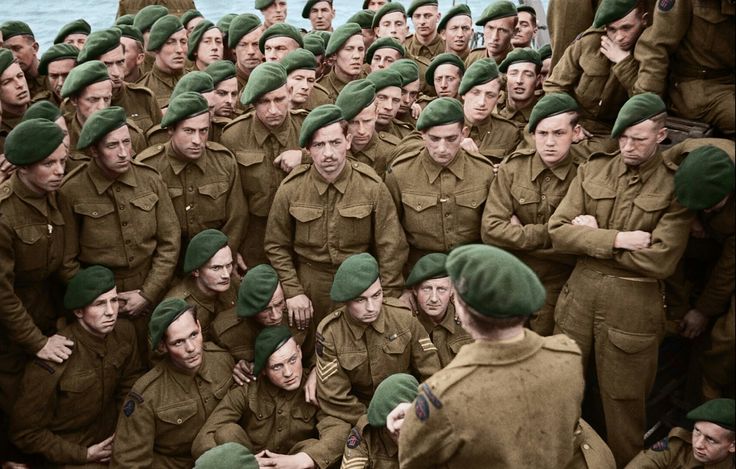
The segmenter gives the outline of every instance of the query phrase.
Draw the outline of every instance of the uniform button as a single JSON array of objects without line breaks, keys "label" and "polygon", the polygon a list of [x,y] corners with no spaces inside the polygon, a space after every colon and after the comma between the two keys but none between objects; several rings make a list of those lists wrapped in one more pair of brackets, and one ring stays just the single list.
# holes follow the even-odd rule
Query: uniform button
[{"label": "uniform button", "polygon": [[126,240],[125,243],[129,245],[131,242],[130,240]]},{"label": "uniform button", "polygon": [[582,448],[586,450],[589,450],[590,449],[590,445],[586,443],[582,445]]},{"label": "uniform button", "polygon": [[550,181],[550,177],[548,176],[543,180],[548,181]]},{"label": "uniform button", "polygon": [[262,418],[262,414],[260,412],[258,415],[259,418]]},{"label": "uniform button", "polygon": [[542,200],[545,200],[546,198],[545,194],[544,196],[543,194],[541,197]]},{"label": "uniform button", "polygon": [[477,204],[474,200],[471,204],[472,207],[476,207]]},{"label": "uniform button", "polygon": [[177,424],[181,424],[182,423],[182,419],[180,418],[177,419]]},{"label": "uniform button", "polygon": [[98,212],[97,211],[93,211],[92,214],[93,216],[97,216]]},{"label": "uniform button", "polygon": [[523,203],[524,201],[525,203],[525,198],[520,198],[519,201]]},{"label": "uniform button", "polygon": [[420,205],[422,204],[418,204],[417,207],[418,210],[420,210],[422,206]]},{"label": "uniform button", "polygon": [[283,413],[283,410],[278,410],[277,414],[278,413],[280,415],[284,414]]},{"label": "uniform button", "polygon": [[279,426],[277,429],[278,432],[281,432],[283,428]]},{"label": "uniform button", "polygon": [[116,192],[120,192],[120,188],[118,187],[116,187],[115,190]]},{"label": "uniform button", "polygon": [[189,192],[193,192],[194,190],[194,188],[190,186],[188,189]]},{"label": "uniform button", "polygon": [[122,222],[122,226],[124,226],[124,227],[128,225],[128,223],[126,222]]},{"label": "uniform button", "polygon": [[450,215],[451,214],[447,213],[446,212],[445,217],[449,217]]}]

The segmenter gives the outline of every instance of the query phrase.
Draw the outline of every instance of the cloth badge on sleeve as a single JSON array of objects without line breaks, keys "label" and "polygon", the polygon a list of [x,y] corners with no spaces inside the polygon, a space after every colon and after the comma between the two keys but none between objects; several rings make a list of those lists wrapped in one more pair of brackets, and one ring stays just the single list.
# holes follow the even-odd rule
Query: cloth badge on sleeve
[{"label": "cloth badge on sleeve", "polygon": [[675,4],[675,0],[659,0],[658,3],[658,7],[660,11],[669,11],[673,8]]},{"label": "cloth badge on sleeve", "polygon": [[130,417],[133,413],[135,410],[135,401],[132,399],[128,399],[124,405],[123,408],[123,412],[126,417]]},{"label": "cloth badge on sleeve", "polygon": [[356,427],[353,427],[347,439],[346,444],[348,448],[353,449],[357,448],[361,442],[361,438],[360,433]]},{"label": "cloth badge on sleeve", "polygon": [[665,437],[661,440],[660,440],[654,444],[650,449],[656,452],[660,452],[664,451],[668,448],[669,438]]},{"label": "cloth badge on sleeve", "polygon": [[418,419],[423,422],[429,418],[429,411],[430,413],[429,405],[426,398],[422,395],[419,395],[415,401],[415,413]]},{"label": "cloth badge on sleeve", "polygon": [[421,389],[426,395],[427,399],[432,403],[432,405],[438,409],[442,408],[443,405],[440,399],[432,393],[431,388],[425,383],[421,385]]},{"label": "cloth badge on sleeve", "polygon": [[435,351],[437,350],[436,346],[432,343],[430,338],[429,340],[428,336],[427,338],[423,338],[418,340],[419,343],[422,348],[422,350],[426,352],[434,350]]},{"label": "cloth badge on sleeve", "polygon": [[338,366],[336,359],[326,363],[322,363],[322,360],[318,361],[317,366],[317,374],[320,381],[324,382],[337,372]]}]

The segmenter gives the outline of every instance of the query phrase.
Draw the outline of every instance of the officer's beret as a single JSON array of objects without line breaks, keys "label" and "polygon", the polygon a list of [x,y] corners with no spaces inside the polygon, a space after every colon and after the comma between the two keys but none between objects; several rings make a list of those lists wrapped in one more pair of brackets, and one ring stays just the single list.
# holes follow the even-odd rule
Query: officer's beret
[{"label": "officer's beret", "polygon": [[303,42],[302,35],[296,27],[286,23],[276,23],[265,30],[259,40],[259,48],[262,53],[265,53],[265,44],[269,39],[277,37],[287,37],[296,41],[299,47],[303,47]]},{"label": "officer's beret", "polygon": [[535,9],[533,6],[527,5],[520,5],[518,6],[517,7],[517,12],[525,12],[529,13],[534,17],[536,18],[537,14]]},{"label": "officer's beret", "polygon": [[414,60],[408,59],[400,59],[391,64],[390,68],[398,71],[402,77],[402,87],[419,80],[419,68],[417,64]]},{"label": "officer's beret", "polygon": [[628,128],[660,114],[666,112],[666,106],[662,99],[657,95],[650,92],[632,96],[620,109],[611,133],[612,138],[616,139]]},{"label": "officer's beret", "polygon": [[372,22],[376,11],[365,9],[359,11],[349,18],[346,22],[356,23],[360,25],[362,29],[372,29]]},{"label": "officer's beret", "polygon": [[541,98],[534,106],[530,115],[528,125],[528,131],[533,134],[537,126],[543,119],[565,113],[570,112],[579,112],[579,107],[576,101],[566,93],[561,92],[548,94]]},{"label": "officer's beret", "polygon": [[259,10],[262,10],[273,4],[275,0],[255,0],[255,8]]},{"label": "officer's beret", "polygon": [[195,462],[194,469],[259,469],[259,465],[254,455],[244,446],[238,443],[232,442],[228,442],[205,451]]},{"label": "officer's beret", "polygon": [[623,18],[631,12],[636,6],[638,0],[603,0],[598,7],[595,14],[593,25],[596,28],[600,28]]},{"label": "officer's beret", "polygon": [[339,51],[342,46],[352,37],[356,35],[362,36],[362,28],[356,23],[345,23],[334,30],[330,37],[325,49],[325,55],[329,56]]},{"label": "officer's beret", "polygon": [[135,17],[137,15],[133,14],[126,14],[117,18],[115,22],[115,26],[127,25],[132,26],[133,26]]},{"label": "officer's beret", "polygon": [[444,30],[451,19],[457,16],[469,16],[472,20],[472,15],[471,10],[469,6],[465,4],[458,4],[449,10],[443,15],[438,24],[437,31],[440,32]]},{"label": "officer's beret", "polygon": [[[38,71],[40,75],[48,75],[48,66],[49,64],[58,60],[71,59],[78,60],[79,49],[75,45],[61,43],[63,44],[57,44],[50,47],[44,52],[39,61]],[[0,70],[4,69],[0,64]]]},{"label": "officer's beret", "polygon": [[123,32],[119,29],[115,27],[96,31],[90,34],[87,39],[77,58],[79,64],[92,60],[98,60],[102,55],[115,49],[120,46],[120,39]]},{"label": "officer's beret", "polygon": [[0,75],[5,72],[6,69],[15,61],[15,57],[9,49],[5,48],[0,48]]},{"label": "officer's beret", "polygon": [[40,118],[48,120],[55,123],[63,114],[59,107],[47,100],[41,100],[31,105],[23,115],[22,121]]},{"label": "officer's beret", "polygon": [[386,48],[390,48],[395,50],[399,52],[401,57],[403,57],[406,55],[405,48],[397,41],[394,38],[386,36],[381,38],[376,39],[367,50],[365,56],[365,62],[370,64],[376,51],[380,49]]},{"label": "officer's beret", "polygon": [[169,11],[167,7],[160,5],[147,5],[140,10],[136,15],[133,24],[137,28],[143,33],[147,32],[157,20],[169,14]]},{"label": "officer's beret", "polygon": [[253,103],[262,96],[285,85],[287,80],[287,74],[285,68],[280,63],[274,62],[267,62],[258,65],[252,72],[241,96],[241,103],[245,105],[249,105]]},{"label": "officer's beret", "polygon": [[472,244],[454,249],[448,256],[446,267],[456,292],[466,304],[481,315],[500,318],[528,316],[540,309],[545,301],[546,291],[534,272],[522,262],[506,251],[488,245]]},{"label": "officer's beret", "polygon": [[310,112],[304,120],[300,130],[299,145],[303,148],[308,146],[314,133],[318,130],[334,123],[344,120],[341,109],[337,106],[333,104],[326,104],[317,107]]},{"label": "officer's beret", "polygon": [[166,15],[155,22],[151,28],[147,48],[148,52],[158,51],[172,35],[184,29],[184,28],[179,19],[173,15]]},{"label": "officer's beret", "polygon": [[287,342],[292,336],[289,328],[283,325],[266,327],[259,333],[255,340],[254,361],[254,367],[253,374],[257,377],[266,366],[270,356]]},{"label": "officer's beret", "polygon": [[497,0],[486,7],[481,14],[481,17],[474,23],[479,26],[484,26],[487,22],[503,18],[517,16],[517,8],[513,3],[507,0]]},{"label": "officer's beret", "polygon": [[442,97],[433,100],[427,105],[420,115],[415,128],[420,131],[436,126],[444,125],[458,122],[463,124],[464,120],[463,106],[456,98]]},{"label": "officer's beret", "polygon": [[534,64],[538,69],[541,67],[542,63],[541,57],[537,51],[531,48],[514,48],[501,63],[498,68],[501,73],[507,73],[508,68],[512,65],[518,63],[524,63],[526,62]]},{"label": "officer's beret", "polygon": [[388,87],[396,87],[401,88],[403,84],[401,75],[397,70],[390,68],[386,68],[377,70],[367,75],[366,79],[372,83],[375,87],[376,93]]},{"label": "officer's beret", "polygon": [[404,7],[401,3],[398,2],[394,3],[390,2],[385,4],[378,10],[376,12],[373,18],[372,27],[373,28],[379,27],[381,19],[386,15],[397,12],[400,12],[406,19],[406,11]]},{"label": "officer's beret", "polygon": [[143,35],[137,27],[130,25],[120,24],[116,26],[121,32],[121,37],[127,37],[139,42],[143,44],[144,40]]},{"label": "officer's beret", "polygon": [[[183,272],[188,274],[203,265],[228,243],[228,237],[220,231],[215,229],[205,229],[194,236],[190,241],[187,247],[184,259],[183,268]],[[196,93],[188,93],[180,96],[179,100],[193,99]]]},{"label": "officer's beret", "polygon": [[367,411],[368,424],[375,428],[385,428],[387,415],[400,403],[412,403],[417,396],[419,383],[415,377],[406,373],[397,373],[388,377],[381,382],[376,389],[370,402]]},{"label": "officer's beret", "polygon": [[94,265],[78,271],[68,284],[64,298],[64,307],[68,310],[72,310],[85,307],[89,305],[99,296],[111,290],[116,286],[113,272],[106,267],[99,265]]},{"label": "officer's beret", "polygon": [[186,301],[180,298],[167,298],[162,301],[154,310],[151,315],[149,322],[149,339],[151,343],[152,349],[156,349],[170,324],[180,317],[186,311],[192,308]]},{"label": "officer's beret", "polygon": [[58,125],[44,118],[37,118],[23,121],[10,131],[6,139],[4,148],[6,160],[17,166],[28,166],[43,160],[56,150],[63,143],[64,133]]},{"label": "officer's beret", "polygon": [[320,35],[315,33],[307,33],[303,38],[304,45],[304,49],[308,50],[313,53],[314,57],[324,55],[325,51],[325,44]]},{"label": "officer's beret", "polygon": [[235,78],[237,73],[235,64],[232,61],[223,59],[223,60],[214,61],[205,68],[204,72],[208,74],[212,78],[213,84],[216,87],[220,83],[231,78]]},{"label": "officer's beret", "polygon": [[[171,98],[166,112],[162,118],[160,124],[163,129],[175,126],[180,121],[209,112],[209,105],[206,99],[201,93],[194,91],[184,91]],[[187,263],[185,258],[184,268],[186,273],[192,270],[198,266],[194,266],[189,271],[187,268],[195,264]],[[211,77],[207,76],[211,84]]]},{"label": "officer's beret", "polygon": [[445,265],[447,259],[447,255],[443,253],[432,253],[424,256],[415,264],[406,281],[405,286],[409,288],[418,285],[426,280],[447,277],[448,275]]},{"label": "officer's beret", "polygon": [[305,49],[301,48],[290,52],[280,61],[286,70],[287,75],[296,70],[300,70],[304,69],[311,70],[316,70],[317,66],[317,62],[313,53]]},{"label": "officer's beret", "polygon": [[256,315],[265,309],[268,305],[277,289],[279,282],[278,276],[274,268],[267,264],[260,264],[248,270],[243,278],[239,288],[236,306],[236,312],[239,317],[251,317]]},{"label": "officer's beret", "polygon": [[426,6],[433,6],[438,7],[438,0],[413,0],[409,6],[406,12],[407,16],[411,17],[416,10],[421,7]]},{"label": "officer's beret", "polygon": [[345,120],[349,121],[353,119],[368,106],[375,101],[376,89],[373,83],[367,79],[360,79],[347,83],[336,98],[335,105],[339,107]]},{"label": "officer's beret", "polygon": [[369,253],[353,254],[342,262],[335,274],[332,286],[330,292],[331,299],[336,302],[348,302],[358,297],[370,287],[379,277],[379,267],[375,258]]},{"label": "officer's beret", "polygon": [[224,37],[227,41],[228,45],[230,44],[228,39],[229,31],[232,21],[239,15],[235,13],[230,13],[225,15],[224,15],[217,21],[216,25],[218,29],[222,32]]},{"label": "officer's beret", "polygon": [[686,417],[693,422],[701,421],[705,421],[714,423],[728,430],[734,431],[735,427],[736,406],[734,399],[720,398],[710,400],[689,412]]},{"label": "officer's beret", "polygon": [[187,57],[190,61],[194,61],[196,59],[195,54],[204,35],[208,31],[212,29],[216,28],[215,24],[208,20],[203,20],[194,28],[189,36],[188,41],[188,46]]},{"label": "officer's beret", "polygon": [[94,112],[87,120],[84,125],[77,143],[77,149],[82,150],[94,144],[103,138],[109,133],[125,125],[127,117],[124,108],[117,106],[112,106]]},{"label": "officer's beret", "polygon": [[228,34],[228,44],[229,48],[234,49],[242,38],[244,36],[250,33],[257,28],[261,26],[261,20],[256,15],[249,13],[243,13],[245,14],[238,15],[233,18],[229,25]]},{"label": "officer's beret", "polygon": [[[364,0],[362,5],[362,9],[364,9],[364,10],[368,8],[369,2],[371,0]],[[388,3],[392,2],[390,1],[392,0],[387,0]]]},{"label": "officer's beret", "polygon": [[184,92],[191,91],[198,93],[207,93],[214,90],[214,81],[210,75],[203,71],[196,70],[191,72],[184,74],[175,86],[170,97],[170,101]]},{"label": "officer's beret", "polygon": [[54,40],[53,43],[56,44],[62,43],[66,38],[68,36],[72,34],[82,34],[89,35],[91,31],[91,27],[89,23],[83,19],[80,18],[64,25],[59,31]]},{"label": "officer's beret", "polygon": [[536,50],[539,54],[542,62],[547,59],[551,58],[552,54],[552,52],[551,45],[548,43]]},{"label": "officer's beret", "polygon": [[727,195],[734,190],[735,176],[734,162],[730,158],[726,152],[712,145],[706,145],[691,151],[679,167],[675,175],[675,196],[682,205],[694,211],[710,208],[717,204]]},{"label": "officer's beret", "polygon": [[304,6],[301,14],[302,18],[308,19],[312,7],[318,3],[322,1],[325,1],[332,5],[332,0],[307,0]]},{"label": "officer's beret", "polygon": [[472,63],[464,73],[458,90],[459,95],[464,95],[474,87],[480,85],[487,83],[499,77],[499,71],[495,61],[489,58],[482,58]]},{"label": "officer's beret", "polygon": [[183,13],[180,17],[180,21],[186,28],[188,23],[193,19],[198,18],[204,18],[204,15],[199,11],[195,9],[189,9]]},{"label": "officer's beret", "polygon": [[438,66],[445,64],[450,64],[456,66],[460,71],[461,77],[465,71],[465,65],[462,59],[454,53],[441,53],[432,60],[425,73],[425,81],[429,84],[433,86],[434,82],[434,74]]},{"label": "officer's beret", "polygon": [[8,40],[9,38],[22,35],[27,35],[33,37],[35,37],[30,27],[27,23],[20,21],[13,20],[4,22],[0,26],[0,31],[2,33],[4,40]]},{"label": "officer's beret", "polygon": [[107,68],[104,63],[98,60],[92,60],[75,66],[70,72],[62,87],[61,94],[62,98],[66,98],[82,91],[85,87],[102,81],[109,80],[109,76]]}]

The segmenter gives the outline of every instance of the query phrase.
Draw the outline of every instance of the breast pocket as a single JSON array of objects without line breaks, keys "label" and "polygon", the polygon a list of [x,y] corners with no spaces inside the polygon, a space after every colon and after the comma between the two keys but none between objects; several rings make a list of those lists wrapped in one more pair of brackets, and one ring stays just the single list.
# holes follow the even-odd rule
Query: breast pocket
[{"label": "breast pocket", "polygon": [[115,209],[113,204],[108,202],[90,203],[81,202],[73,206],[74,212],[82,217],[79,244],[89,250],[103,249],[102,245],[105,244],[104,249],[108,249],[111,247],[105,238],[105,233],[109,232],[113,230],[117,230],[118,222],[114,213]]},{"label": "breast pocket", "polygon": [[693,6],[693,16],[691,26],[691,32],[688,33],[688,38],[692,38],[694,42],[700,46],[699,49],[703,51],[707,51],[714,48],[722,48],[723,46],[717,43],[727,37],[732,37],[733,29],[732,25],[730,29],[731,34],[727,34],[728,26],[726,21],[730,18],[721,12],[721,2],[711,2],[707,4],[700,2],[702,4]]},{"label": "breast pocket", "polygon": [[270,208],[270,198],[269,175],[264,163],[266,155],[264,151],[237,151],[235,154],[237,162],[241,166],[239,169],[244,192],[247,196],[250,212],[257,216],[266,217]]},{"label": "breast pocket", "polygon": [[441,233],[442,225],[441,214],[438,205],[438,195],[434,194],[420,194],[408,192],[402,192],[401,197],[403,208],[403,217],[402,224],[409,238],[414,238],[413,244],[420,248],[425,248],[430,249],[435,246],[443,244]]},{"label": "breast pocket", "polygon": [[609,222],[615,201],[616,193],[613,188],[590,181],[584,181],[582,187],[587,197],[585,204],[585,210],[587,214],[594,215],[599,226],[605,228],[609,228]]},{"label": "breast pocket", "polygon": [[198,408],[195,400],[188,400],[156,408],[155,412],[157,421],[156,428],[156,445],[164,447],[175,448],[182,446],[190,446],[200,427],[202,422],[197,422],[195,418],[198,412]]},{"label": "breast pocket", "polygon": [[381,376],[386,377],[399,372],[405,372],[409,369],[411,354],[409,348],[412,338],[410,332],[406,331],[397,335],[389,334],[381,348],[384,353],[385,361],[380,368],[379,372]]},{"label": "breast pocket", "polygon": [[258,402],[254,398],[250,398],[248,403],[250,414],[248,425],[249,428],[248,435],[255,447],[265,447],[268,443],[268,435],[270,435],[274,422],[273,416],[275,411],[275,404],[271,401],[266,401]]},{"label": "breast pocket", "polygon": [[535,190],[523,186],[513,185],[510,190],[512,196],[514,200],[514,212],[523,224],[534,223],[536,220],[536,214],[541,198],[540,194]]},{"label": "breast pocket", "polygon": [[630,220],[631,224],[628,228],[634,230],[641,230],[650,232],[655,229],[659,220],[670,204],[670,198],[659,195],[641,195],[633,201],[636,209]]},{"label": "breast pocket", "polygon": [[368,356],[366,350],[360,351],[340,352],[338,355],[338,360],[340,365],[345,371],[349,378],[351,383],[365,387],[370,386],[371,382],[370,372],[367,365]]},{"label": "breast pocket", "polygon": [[290,215],[296,220],[295,227],[295,244],[301,246],[320,247],[324,246],[326,239],[326,234],[324,231],[322,218],[325,210],[321,207],[292,206],[288,208]]},{"label": "breast pocket", "polygon": [[483,208],[488,195],[488,187],[478,187],[463,192],[457,193],[455,197],[455,202],[457,206],[457,232],[460,238],[459,242],[464,243],[474,242],[480,240],[480,227]]},{"label": "breast pocket", "polygon": [[156,206],[159,200],[159,196],[152,192],[147,194],[141,195],[131,199],[130,204],[132,208],[132,221],[136,227],[136,232],[139,237],[139,241],[142,242],[153,238],[156,234],[157,223],[156,210]]},{"label": "breast pocket", "polygon": [[342,207],[338,207],[339,218],[338,225],[338,242],[341,247],[348,250],[365,250],[370,244],[373,234],[371,213],[374,207],[370,204],[359,204]]},{"label": "breast pocket", "polygon": [[575,97],[583,109],[590,111],[594,111],[598,109],[598,105],[602,97],[607,82],[611,74],[610,66],[608,64],[608,59],[600,54],[583,54],[580,59],[580,66],[583,70],[575,90]]},{"label": "breast pocket", "polygon": [[29,272],[46,268],[48,247],[48,227],[44,225],[27,225],[13,228],[19,241],[15,246],[15,266],[17,272]]},{"label": "breast pocket", "polygon": [[199,199],[199,205],[198,209],[200,220],[207,225],[208,228],[216,228],[224,224],[227,217],[227,195],[229,188],[227,181],[219,181],[202,185],[198,187]]},{"label": "breast pocket", "polygon": [[94,415],[99,411],[101,404],[101,397],[99,388],[96,393],[94,387],[97,380],[97,375],[92,371],[84,371],[80,372],[64,374],[59,382],[59,388],[61,392],[60,401],[57,407],[57,418],[68,420],[79,421],[80,416],[89,415]]}]

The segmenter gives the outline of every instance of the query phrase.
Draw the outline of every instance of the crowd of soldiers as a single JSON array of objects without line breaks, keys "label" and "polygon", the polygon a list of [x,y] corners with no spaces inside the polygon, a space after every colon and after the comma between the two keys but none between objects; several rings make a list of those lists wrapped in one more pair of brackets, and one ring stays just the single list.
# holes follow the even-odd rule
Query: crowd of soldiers
[{"label": "crowd of soldiers", "polygon": [[[0,23],[0,462],[6,467],[223,468],[734,468],[735,249],[734,144],[736,2],[732,0],[550,0],[548,15],[552,44],[536,48],[537,12],[533,7],[493,0],[479,13],[461,3],[440,14],[437,0],[367,0],[344,25],[335,25],[333,0],[307,0],[301,15],[312,24],[309,33],[287,23],[287,0],[255,0],[254,12],[226,14],[215,23],[203,17],[191,0],[121,0],[115,25],[94,31],[83,18],[67,23],[42,55],[30,25],[13,19]],[[675,335],[693,343],[690,367],[682,378],[691,389],[680,424],[646,450],[648,397],[655,383],[662,341]],[[474,25],[482,28],[483,46],[473,49]]]}]

